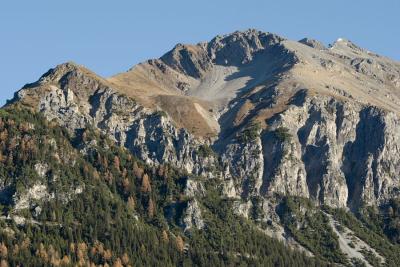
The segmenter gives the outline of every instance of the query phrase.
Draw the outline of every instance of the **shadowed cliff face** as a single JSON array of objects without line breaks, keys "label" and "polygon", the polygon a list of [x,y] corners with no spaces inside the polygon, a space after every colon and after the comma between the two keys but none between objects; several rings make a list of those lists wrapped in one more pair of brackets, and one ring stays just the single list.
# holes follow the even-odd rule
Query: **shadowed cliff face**
[{"label": "shadowed cliff face", "polygon": [[60,65],[46,73],[40,80],[21,89],[11,104],[23,103],[44,114],[48,120],[55,120],[72,132],[91,126],[106,134],[150,165],[167,163],[197,175],[219,178],[223,193],[236,200],[241,214],[247,215],[252,206],[250,199],[256,197],[266,202],[277,194],[301,196],[312,199],[315,203],[354,209],[363,204],[382,203],[398,194],[400,186],[398,176],[400,166],[399,145],[400,68],[398,63],[360,48],[349,41],[340,39],[328,49],[314,40],[304,39],[299,42],[290,41],[273,34],[250,30],[214,38],[209,42],[192,45],[179,45],[160,58],[139,64],[127,72],[105,79],[82,67],[72,63]]},{"label": "shadowed cliff face", "polygon": [[[271,195],[277,192],[285,194],[305,196],[314,200],[318,203],[339,207],[357,208],[362,204],[377,204],[395,196],[399,185],[396,173],[399,165],[398,148],[398,135],[396,134],[400,121],[394,113],[350,103],[343,103],[331,98],[320,98],[308,100],[300,107],[293,107],[280,114],[272,123],[271,129],[266,130],[263,139],[264,160],[265,164],[264,182],[261,193]],[[277,137],[276,131],[281,131],[286,128],[288,133],[284,139]]]}]

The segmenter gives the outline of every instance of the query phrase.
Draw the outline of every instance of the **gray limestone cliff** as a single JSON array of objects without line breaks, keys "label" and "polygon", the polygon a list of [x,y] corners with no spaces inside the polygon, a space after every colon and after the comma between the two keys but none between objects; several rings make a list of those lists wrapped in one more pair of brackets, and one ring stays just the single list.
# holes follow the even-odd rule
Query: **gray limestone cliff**
[{"label": "gray limestone cliff", "polygon": [[[399,167],[400,120],[399,116],[400,64],[362,49],[342,38],[328,48],[316,41],[307,38],[297,42],[287,40],[276,35],[249,30],[215,38],[209,42],[192,45],[179,45],[159,59],[141,65],[139,86],[146,84],[149,95],[144,102],[139,94],[137,99],[128,94],[133,82],[139,82],[136,68],[129,72],[125,90],[122,82],[117,85],[73,63],[62,64],[46,73],[40,80],[21,89],[11,103],[24,102],[45,115],[49,121],[54,119],[74,133],[89,126],[99,130],[149,164],[168,163],[189,173],[205,177],[220,179],[222,193],[237,200],[240,214],[246,215],[253,204],[249,200],[257,196],[267,202],[276,195],[291,195],[309,198],[318,204],[355,209],[363,204],[380,204],[400,194]],[[166,99],[166,95],[194,102],[197,117],[188,119],[182,114],[169,114],[172,109],[163,110],[159,102],[153,108],[148,105],[150,99]],[[192,130],[181,126],[198,119],[220,127],[213,138],[193,134]],[[200,209],[195,200],[190,203],[185,221],[187,226],[196,225],[201,228]],[[160,81],[177,84],[174,88],[160,85]],[[177,123],[182,117],[190,122]],[[193,196],[199,190],[191,188]],[[196,109],[201,105],[209,109]]]}]

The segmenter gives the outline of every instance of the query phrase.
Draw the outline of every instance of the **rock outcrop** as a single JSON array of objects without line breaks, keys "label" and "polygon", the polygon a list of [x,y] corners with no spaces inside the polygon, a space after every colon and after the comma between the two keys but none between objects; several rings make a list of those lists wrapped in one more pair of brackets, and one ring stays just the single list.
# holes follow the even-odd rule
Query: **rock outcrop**
[{"label": "rock outcrop", "polygon": [[[73,63],[66,63],[51,70],[47,73],[37,82],[26,87],[17,93],[17,98],[31,103],[50,120],[56,120],[60,125],[69,129],[72,133],[76,133],[90,126],[99,130],[113,139],[120,145],[129,149],[137,156],[149,164],[169,163],[190,173],[203,174],[213,163],[213,158],[198,156],[198,149],[205,141],[196,139],[185,129],[175,127],[173,122],[164,111],[146,109],[133,99],[116,91],[108,83],[89,71]],[[32,102],[31,94],[37,98],[36,102]]]},{"label": "rock outcrop", "polygon": [[[46,73],[38,82],[25,86],[11,103],[23,102],[41,112],[50,120],[56,120],[75,134],[89,125],[106,134],[150,165],[167,163],[193,174],[221,179],[222,191],[227,197],[239,200],[241,213],[245,214],[253,204],[248,200],[257,197],[267,200],[278,194],[306,197],[318,204],[355,209],[363,204],[377,204],[399,195],[399,172],[400,168],[399,143],[400,64],[360,48],[347,40],[340,39],[328,48],[316,41],[307,38],[298,42],[290,41],[273,34],[249,30],[215,38],[213,40],[195,45],[178,45],[163,57],[140,64],[127,72],[105,80],[84,68],[72,63],[60,65]],[[188,206],[187,226],[200,225],[197,203],[193,202]]]}]

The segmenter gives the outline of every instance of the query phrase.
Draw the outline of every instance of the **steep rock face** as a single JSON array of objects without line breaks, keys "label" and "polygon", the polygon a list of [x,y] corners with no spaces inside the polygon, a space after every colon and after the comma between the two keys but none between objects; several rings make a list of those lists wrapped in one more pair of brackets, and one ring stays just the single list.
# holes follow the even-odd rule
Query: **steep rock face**
[{"label": "steep rock face", "polygon": [[[308,223],[300,218],[321,209],[304,200],[309,199],[317,205],[324,205],[356,211],[364,205],[381,206],[400,196],[400,92],[400,64],[362,49],[348,40],[340,39],[328,48],[316,40],[304,38],[297,43],[275,35],[254,30],[214,37],[212,41],[191,45],[178,45],[160,58],[141,63],[127,72],[108,79],[103,79],[87,69],[72,63],[62,64],[44,74],[36,83],[26,85],[9,104],[28,106],[44,115],[54,127],[54,121],[68,129],[82,154],[90,156],[100,141],[86,139],[88,126],[99,131],[150,165],[168,164],[183,173],[168,190],[178,190],[179,195],[164,201],[167,205],[161,209],[167,220],[179,226],[186,233],[196,229],[210,229],[209,202],[214,202],[214,193],[220,193],[224,199],[221,203],[231,205],[235,213],[255,222],[265,233],[309,254],[318,256],[295,232],[306,230]],[[14,204],[15,212],[9,215],[19,225],[27,221],[17,213],[28,208],[35,219],[39,218],[46,203],[56,199],[65,204],[81,193],[88,191],[84,184],[69,184],[57,193],[47,183],[56,181],[63,176],[48,169],[51,164],[39,161],[32,166],[38,177],[28,189],[15,191],[8,179],[0,179],[0,202]],[[55,140],[50,139],[55,160],[72,167],[77,162],[58,148]],[[156,185],[161,179],[169,183],[164,166],[154,167],[148,166],[146,173],[153,173],[152,185]],[[349,243],[348,237],[338,230],[343,245],[340,249],[365,261],[365,257]],[[333,221],[333,211],[328,220],[318,223],[327,229],[337,229],[338,223]],[[282,214],[283,202],[296,199],[288,214]],[[286,215],[294,222],[295,231],[287,226]],[[124,166],[124,172],[133,166]],[[143,175],[132,174],[137,178]]]},{"label": "steep rock face", "polygon": [[248,63],[253,59],[255,54],[272,47],[280,42],[284,39],[276,35],[268,33],[264,33],[256,30],[250,30],[243,32],[238,32],[225,36],[218,36],[211,41],[208,45],[209,58],[218,65],[236,65],[236,66]]},{"label": "steep rock face", "polygon": [[118,93],[107,83],[86,70],[71,63],[58,66],[46,74],[36,83],[28,86],[18,92],[17,97],[22,101],[28,101],[27,96],[34,94],[39,95],[38,101],[33,105],[45,115],[48,120],[56,120],[61,125],[74,132],[81,130],[89,126],[95,127],[113,139],[119,144],[128,148],[141,159],[150,164],[170,163],[191,173],[201,174],[214,163],[214,158],[200,157],[197,152],[199,147],[204,143],[196,139],[185,130],[176,128],[165,112],[149,110],[140,105],[133,99]]},{"label": "steep rock face", "polygon": [[195,199],[188,201],[184,214],[183,222],[184,224],[184,231],[187,231],[194,227],[198,229],[200,229],[204,228],[205,224],[203,219],[202,218],[201,210],[199,206],[198,201]]},{"label": "steep rock face", "polygon": [[55,197],[54,194],[50,194],[48,191],[46,186],[41,184],[34,184],[28,191],[21,195],[17,195],[17,194],[13,196],[13,200],[15,204],[15,210],[20,210],[30,208],[31,202],[34,200],[40,200],[44,199],[48,200]]},{"label": "steep rock face", "polygon": [[316,40],[307,38],[304,38],[298,41],[303,44],[304,44],[313,48],[315,48],[321,50],[326,50],[326,47],[320,42]]},{"label": "steep rock face", "polygon": [[353,206],[358,206],[360,201],[370,205],[378,202],[379,203],[399,195],[399,150],[399,118],[391,112],[386,112],[373,107],[367,107],[359,111],[359,120],[355,128],[356,134],[355,140],[346,144],[345,151],[345,163],[343,167],[349,185],[349,189],[352,194],[349,199],[349,203]]},{"label": "steep rock face", "polygon": [[[209,42],[196,45],[178,45],[162,57],[142,64],[118,78],[106,80],[83,68],[70,63],[61,65],[45,74],[38,82],[28,85],[18,93],[16,99],[32,105],[50,120],[54,119],[72,131],[83,129],[89,125],[98,129],[148,163],[153,164],[169,163],[188,172],[208,177],[221,177],[223,195],[239,200],[239,211],[245,215],[253,204],[250,199],[260,197],[266,200],[278,194],[300,196],[312,199],[316,203],[339,207],[357,208],[363,203],[376,204],[398,195],[399,181],[398,133],[399,121],[398,113],[400,64],[362,49],[344,39],[339,40],[328,49],[315,40],[305,39],[295,43],[270,33],[248,30],[214,38]],[[212,128],[212,135],[197,136],[192,133],[198,120]],[[213,146],[218,153],[204,153],[204,146]],[[189,102],[185,109],[178,109],[174,106]],[[194,109],[196,118],[184,115]]]},{"label": "steep rock face", "polygon": [[273,34],[261,32],[256,30],[248,30],[244,32],[237,31],[229,35],[216,37],[207,43],[200,43],[196,45],[187,45],[177,44],[172,50],[161,57],[161,61],[176,70],[184,73],[196,79],[204,77],[205,73],[211,69],[214,65],[240,66],[251,62],[256,54],[272,48],[285,39]]},{"label": "steep rock face", "polygon": [[[255,166],[263,160],[263,171],[259,172],[255,183],[254,192],[263,197],[270,197],[277,193],[285,195],[293,195],[305,197],[312,199],[319,204],[325,204],[336,207],[346,207],[355,208],[363,204],[373,204],[382,203],[386,200],[399,195],[399,180],[397,176],[399,169],[400,160],[398,149],[400,120],[396,114],[373,107],[365,106],[354,103],[344,102],[328,97],[306,98],[304,103],[300,105],[292,105],[285,111],[273,118],[269,122],[271,126],[261,134],[262,142],[255,150],[245,146],[233,153],[229,153],[230,157],[222,159],[237,167],[239,171],[231,171],[232,176],[239,176],[240,171],[244,172],[242,184],[249,184],[253,182],[252,169],[248,166]],[[243,192],[243,187],[235,187],[236,192]],[[242,162],[237,162],[236,157],[241,157]],[[263,150],[261,155],[256,152]],[[250,153],[251,157],[245,157]]]},{"label": "steep rock face", "polygon": [[227,145],[224,152],[221,157],[221,161],[224,166],[224,191],[229,197],[246,198],[254,195],[258,195],[258,192],[261,186],[264,169],[264,164],[261,140],[259,136],[260,128],[256,132],[256,137],[252,140],[243,140],[233,139],[231,143]]},{"label": "steep rock face", "polygon": [[196,46],[178,44],[171,51],[164,55],[161,59],[164,63],[175,69],[188,75],[194,78],[201,78],[206,71],[212,66],[206,49],[205,44],[200,44]]},{"label": "steep rock face", "polygon": [[183,129],[176,129],[168,118],[158,114],[143,116],[137,120],[135,120],[126,133],[126,137],[122,143],[141,159],[151,164],[156,164],[169,163],[188,172],[202,175],[206,167],[213,163],[213,159],[205,158],[200,157],[197,152],[201,143]]}]

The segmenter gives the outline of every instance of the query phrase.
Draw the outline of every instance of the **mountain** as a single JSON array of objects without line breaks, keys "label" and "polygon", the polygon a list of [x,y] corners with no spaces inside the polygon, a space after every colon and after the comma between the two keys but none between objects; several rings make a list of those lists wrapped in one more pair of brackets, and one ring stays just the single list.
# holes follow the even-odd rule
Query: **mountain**
[{"label": "mountain", "polygon": [[3,248],[21,247],[28,236],[27,252],[5,253],[4,260],[13,265],[30,261],[32,265],[104,264],[143,265],[198,265],[301,266],[305,265],[374,266],[397,266],[400,261],[400,182],[399,178],[400,110],[400,63],[368,51],[341,37],[329,47],[307,37],[299,41],[291,41],[274,34],[252,30],[218,36],[208,42],[191,45],[179,44],[160,58],[146,61],[110,78],[103,78],[82,66],[69,62],[52,68],[36,82],[23,86],[1,111],[0,199],[3,209],[2,232]]}]

